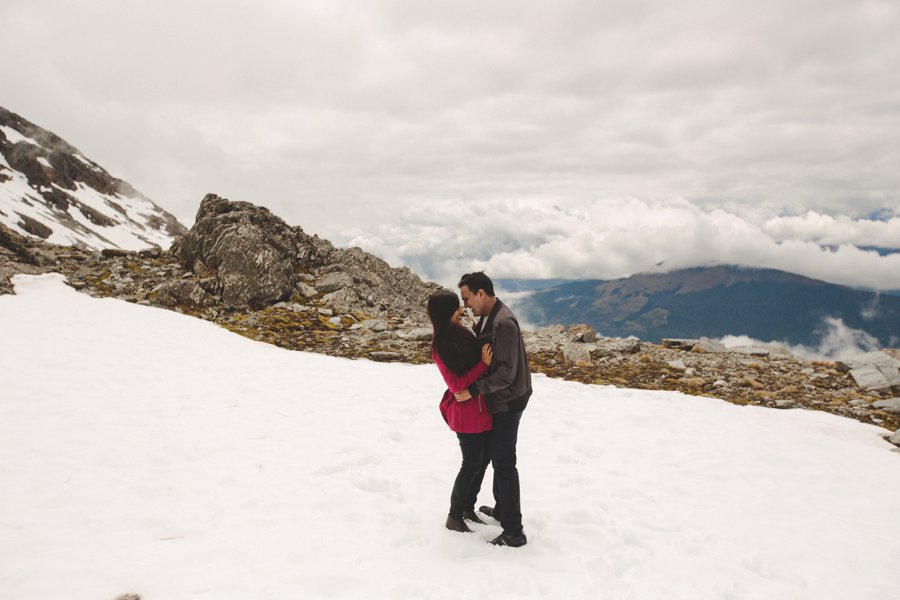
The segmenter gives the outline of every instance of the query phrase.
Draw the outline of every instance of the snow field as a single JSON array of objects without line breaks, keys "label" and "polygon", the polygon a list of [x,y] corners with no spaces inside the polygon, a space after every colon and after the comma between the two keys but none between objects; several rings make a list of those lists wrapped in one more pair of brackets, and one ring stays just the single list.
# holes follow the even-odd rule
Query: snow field
[{"label": "snow field", "polygon": [[[473,526],[475,534],[452,533],[442,528],[460,452],[436,409],[443,387],[437,368],[350,360],[284,350],[251,341],[194,318],[110,299],[94,299],[67,288],[59,275],[15,277],[17,295],[0,298],[0,598],[113,598],[128,591],[155,598],[505,598],[887,598],[900,587],[900,454],[881,438],[884,430],[824,413],[741,407],[713,399],[584,385],[535,376],[535,393],[520,428],[519,456],[527,546],[520,549],[496,548],[484,543],[500,532],[497,525]],[[490,470],[479,500],[490,505]]]}]

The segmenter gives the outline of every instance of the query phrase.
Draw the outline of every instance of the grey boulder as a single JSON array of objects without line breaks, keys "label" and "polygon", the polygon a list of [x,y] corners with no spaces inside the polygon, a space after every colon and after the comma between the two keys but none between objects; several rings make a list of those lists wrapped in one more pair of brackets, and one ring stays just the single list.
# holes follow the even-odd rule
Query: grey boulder
[{"label": "grey boulder", "polygon": [[875,408],[880,409],[893,414],[900,414],[900,398],[893,398],[882,400],[876,401],[871,405]]},{"label": "grey boulder", "polygon": [[894,434],[886,438],[889,442],[895,445],[900,446],[900,429],[898,429]]},{"label": "grey boulder", "polygon": [[691,350],[692,352],[711,353],[723,353],[728,351],[724,344],[702,336],[693,347]]},{"label": "grey boulder", "polygon": [[568,364],[576,364],[580,362],[591,362],[591,354],[590,349],[581,343],[570,343],[562,344],[561,352],[562,351],[564,361]]},{"label": "grey boulder", "polygon": [[209,193],[201,203],[194,225],[186,235],[173,244],[172,251],[187,271],[215,278],[221,291],[221,302],[228,306],[249,306],[258,308],[289,298],[293,289],[298,241],[298,232],[266,209],[246,202],[232,202]]}]

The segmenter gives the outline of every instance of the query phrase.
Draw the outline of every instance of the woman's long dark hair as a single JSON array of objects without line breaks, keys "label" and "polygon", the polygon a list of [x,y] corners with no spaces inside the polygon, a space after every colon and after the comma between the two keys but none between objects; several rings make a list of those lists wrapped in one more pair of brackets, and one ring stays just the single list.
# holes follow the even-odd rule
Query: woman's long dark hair
[{"label": "woman's long dark hair", "polygon": [[466,329],[455,325],[450,320],[453,314],[459,307],[459,300],[456,294],[448,290],[442,290],[431,295],[427,302],[427,312],[434,328],[432,346],[442,361],[450,371],[457,375],[463,375],[476,365],[481,358],[481,348],[476,342],[474,334]]}]

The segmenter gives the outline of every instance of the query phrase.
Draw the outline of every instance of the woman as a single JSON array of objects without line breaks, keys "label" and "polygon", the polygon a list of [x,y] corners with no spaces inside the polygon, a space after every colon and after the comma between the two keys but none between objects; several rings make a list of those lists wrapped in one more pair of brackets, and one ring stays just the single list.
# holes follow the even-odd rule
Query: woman
[{"label": "woman", "polygon": [[430,296],[427,303],[427,312],[434,328],[432,347],[432,356],[448,387],[444,394],[440,407],[445,420],[457,435],[462,453],[462,464],[454,482],[446,527],[452,531],[471,532],[465,520],[484,524],[474,511],[475,502],[490,458],[489,445],[492,421],[483,396],[477,396],[459,403],[453,394],[466,388],[486,371],[492,360],[492,351],[490,345],[479,347],[473,333],[461,323],[462,307],[456,294],[448,290],[443,290]]}]

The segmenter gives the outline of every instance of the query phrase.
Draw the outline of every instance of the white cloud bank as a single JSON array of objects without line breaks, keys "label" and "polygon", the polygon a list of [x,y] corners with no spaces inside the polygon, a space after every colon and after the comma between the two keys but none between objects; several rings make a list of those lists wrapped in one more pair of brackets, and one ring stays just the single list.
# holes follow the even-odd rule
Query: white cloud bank
[{"label": "white cloud bank", "polygon": [[673,269],[709,264],[730,264],[779,269],[838,284],[900,290],[900,253],[882,256],[876,250],[861,250],[858,246],[900,247],[900,216],[884,220],[835,218],[813,212],[799,217],[769,217],[761,210],[734,212],[718,207],[704,206],[681,199],[652,202],[632,198],[567,204],[565,209],[549,201],[500,201],[488,203],[462,202],[451,205],[407,210],[403,224],[351,230],[342,241],[351,245],[359,245],[394,262],[406,264],[449,285],[463,272],[482,268],[494,277],[613,279],[656,268]]}]

